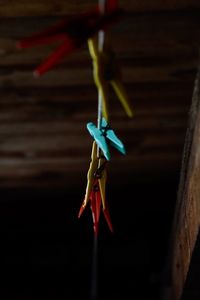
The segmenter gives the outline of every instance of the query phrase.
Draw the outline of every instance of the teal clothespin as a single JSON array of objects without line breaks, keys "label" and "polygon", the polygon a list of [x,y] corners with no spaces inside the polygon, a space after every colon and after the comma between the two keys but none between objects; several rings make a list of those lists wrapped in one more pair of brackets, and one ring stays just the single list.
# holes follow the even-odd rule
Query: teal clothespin
[{"label": "teal clothespin", "polygon": [[107,160],[110,160],[111,157],[109,149],[107,144],[106,137],[103,132],[94,125],[94,123],[90,122],[88,123],[87,124],[87,128],[90,134],[94,139],[96,142],[98,146],[102,151]]},{"label": "teal clothespin", "polygon": [[87,128],[89,132],[96,142],[99,147],[102,151],[107,160],[110,160],[111,157],[108,145],[109,144],[115,148],[120,152],[125,155],[127,153],[123,144],[120,140],[116,135],[112,129],[104,118],[102,118],[101,127],[101,129],[99,129],[91,122],[87,123]]},{"label": "teal clothespin", "polygon": [[104,118],[102,118],[101,127],[101,129],[103,133],[103,135],[106,135],[106,139],[109,140],[109,143],[120,152],[125,155],[126,153],[125,147],[124,146],[120,139],[118,138],[112,129]]}]

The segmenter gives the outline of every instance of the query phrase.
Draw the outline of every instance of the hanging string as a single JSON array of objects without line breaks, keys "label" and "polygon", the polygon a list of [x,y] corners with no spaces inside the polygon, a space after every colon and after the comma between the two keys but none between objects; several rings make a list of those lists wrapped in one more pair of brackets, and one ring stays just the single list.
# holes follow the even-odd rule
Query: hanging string
[{"label": "hanging string", "polygon": [[92,265],[91,280],[91,284],[90,299],[93,300],[97,300],[98,298],[98,242],[97,235],[94,234],[93,244],[93,248]]},{"label": "hanging string", "polygon": [[[98,279],[98,239],[97,234],[94,233],[93,250],[92,266],[91,291],[91,300],[97,300],[98,296],[98,283],[97,285]],[[102,95],[100,91],[98,91],[98,106],[97,125],[98,129],[101,129],[102,111],[102,106],[103,102]],[[105,37],[105,33],[102,29],[98,33],[98,51],[101,52],[103,51]],[[107,0],[100,0],[98,1],[100,12],[103,15],[105,11],[105,1]],[[101,156],[100,155],[100,150],[98,146],[97,148],[97,157]]]},{"label": "hanging string", "polygon": [[[102,111],[102,102],[103,102],[101,93],[99,90],[98,95],[98,111],[97,122],[97,126],[100,130],[101,129]],[[105,32],[102,30],[100,30],[98,34],[98,48],[99,52],[103,51],[105,36]],[[99,5],[100,13],[103,15],[105,12],[105,0],[99,0]]]}]

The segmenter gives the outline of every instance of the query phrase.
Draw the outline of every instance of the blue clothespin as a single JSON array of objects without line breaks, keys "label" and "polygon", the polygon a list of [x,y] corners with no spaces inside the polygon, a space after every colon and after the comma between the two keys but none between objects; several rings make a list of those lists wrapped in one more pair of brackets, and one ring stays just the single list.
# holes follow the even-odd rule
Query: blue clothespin
[{"label": "blue clothespin", "polygon": [[120,152],[123,154],[126,154],[126,152],[125,148],[123,144],[116,135],[112,129],[104,118],[102,118],[101,127],[101,129],[99,129],[91,122],[87,123],[87,128],[89,132],[96,142],[99,147],[102,151],[107,160],[110,160],[111,157],[108,145],[109,144],[115,148]]}]

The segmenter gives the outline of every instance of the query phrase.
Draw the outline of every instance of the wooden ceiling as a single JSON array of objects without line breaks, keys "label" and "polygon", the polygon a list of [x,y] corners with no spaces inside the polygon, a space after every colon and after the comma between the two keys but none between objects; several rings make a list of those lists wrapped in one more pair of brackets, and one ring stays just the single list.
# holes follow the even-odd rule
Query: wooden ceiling
[{"label": "wooden ceiling", "polygon": [[[0,186],[1,198],[0,221],[1,235],[4,254],[1,258],[4,264],[3,270],[8,286],[3,287],[7,294],[7,299],[39,299],[39,285],[50,294],[41,299],[65,299],[70,294],[72,299],[86,294],[88,267],[91,257],[90,249],[91,245],[84,219],[77,225],[74,220],[85,191],[86,175],[90,161],[92,140],[86,129],[86,122],[96,122],[97,114],[97,91],[92,78],[92,63],[86,45],[65,59],[51,71],[37,79],[33,77],[33,70],[56,48],[56,44],[20,50],[16,50],[16,41],[55,23],[64,16],[73,16],[97,3],[97,1],[25,0],[12,1],[0,0]],[[126,116],[114,94],[110,90],[110,124],[126,145],[127,155],[123,156],[113,149],[111,161],[108,166],[108,192],[117,236],[112,238],[103,233],[104,248],[101,253],[104,258],[101,265],[102,299],[114,299],[120,294],[122,299],[130,299],[130,295],[136,295],[137,300],[153,296],[157,300],[160,277],[175,201],[188,115],[192,97],[199,56],[200,28],[200,2],[196,0],[137,1],[121,0],[120,4],[125,10],[126,14],[123,20],[108,30],[107,35],[112,42],[122,69],[123,79],[135,113],[132,119]],[[35,274],[36,282],[34,290],[26,275],[18,278],[18,267],[22,268],[24,274]],[[66,270],[68,270],[68,290],[66,290]],[[25,282],[27,291],[23,287],[20,282]],[[81,288],[77,290],[77,281]]]},{"label": "wooden ceiling", "polygon": [[[33,70],[55,48],[56,44],[25,49],[20,51],[16,49],[16,41],[51,25],[64,16],[74,15],[96,3],[96,1],[29,1],[1,1],[0,18],[0,187],[39,186],[76,187],[78,182],[83,187],[89,162],[92,140],[86,129],[86,123],[90,121],[96,122],[97,110],[97,93],[92,76],[92,65],[86,45],[75,53],[67,57],[51,71],[36,80],[33,76]],[[127,89],[135,114],[132,119],[127,118],[112,90],[110,98],[110,121],[117,134],[125,143],[128,155],[124,157],[113,151],[109,170],[111,185],[132,183],[136,180],[171,176],[179,171],[180,163],[189,107],[191,99],[197,64],[200,29],[199,13],[200,5],[198,1],[172,1],[120,1],[121,6],[125,9],[126,15],[120,23],[113,26],[107,33],[117,54],[122,69],[124,83]]]}]

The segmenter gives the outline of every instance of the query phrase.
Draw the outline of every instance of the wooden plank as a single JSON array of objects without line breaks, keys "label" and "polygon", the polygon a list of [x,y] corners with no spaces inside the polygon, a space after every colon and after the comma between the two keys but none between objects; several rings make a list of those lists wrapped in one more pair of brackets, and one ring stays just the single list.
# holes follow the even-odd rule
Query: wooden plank
[{"label": "wooden plank", "polygon": [[[46,112],[46,108],[35,109],[32,105],[29,107],[17,109],[14,111],[7,109],[0,114],[0,133],[2,137],[8,135],[19,135],[23,136],[25,134],[41,135],[47,134],[51,135],[60,133],[64,135],[65,134],[80,135],[87,132],[85,123],[91,121],[96,122],[96,117],[95,113],[90,115],[84,112],[84,115],[80,114],[76,114],[68,116],[67,110],[58,109],[57,112],[49,111],[51,112]],[[125,118],[121,118],[121,113],[117,117],[115,114],[111,124],[115,129],[118,132],[122,135],[130,134],[131,132],[135,134],[146,134],[150,139],[153,134],[159,137],[164,132],[170,135],[171,133],[172,140],[176,133],[183,134],[186,126],[185,115],[184,111],[178,114],[170,114],[170,110],[168,113],[145,113],[145,111],[135,115],[134,119],[128,119],[125,123]],[[34,111],[30,111],[32,107]],[[178,140],[180,136],[176,138]]]},{"label": "wooden plank", "polygon": [[[81,109],[85,107],[89,108],[89,104],[92,105],[97,95],[97,91],[95,85],[89,86],[91,85],[79,86],[76,90],[76,88],[64,85],[65,86],[43,86],[37,89],[29,86],[23,87],[12,87],[8,84],[0,88],[0,96],[1,100],[0,103],[1,109],[15,107],[18,105],[35,105],[48,106],[50,107],[54,105],[63,107],[69,104],[73,107],[73,103]],[[146,114],[154,112],[165,112],[166,114],[175,110],[179,112],[186,112],[186,107],[189,108],[193,82],[185,82],[184,87],[182,82],[170,82],[172,81],[160,82],[159,79],[154,82],[142,82],[140,83],[134,82],[130,84],[126,84],[128,95],[133,95],[133,104],[137,106],[137,110],[139,114],[143,111]],[[115,95],[111,92],[109,102],[111,101],[112,105],[116,105],[120,107]]]},{"label": "wooden plank", "polygon": [[[45,0],[25,1],[27,0],[11,1],[2,0],[1,3],[0,16],[4,17],[6,16],[10,17],[17,16],[23,16],[60,15],[73,14],[78,13],[88,8],[92,5],[96,5],[96,1],[92,0],[83,1],[79,0],[74,1],[70,1],[58,0],[60,1],[53,0],[49,0],[47,3]],[[125,0],[118,1],[121,6],[128,11],[130,10],[136,12],[144,12],[153,11],[182,9],[191,8],[199,8],[200,6],[198,0],[190,0],[192,1],[184,0],[166,0],[165,2],[156,0],[150,1],[147,0],[138,2]]]},{"label": "wooden plank", "polygon": [[[38,158],[34,157],[34,153],[29,152],[26,157],[4,158],[0,161],[0,188],[17,186],[24,188],[30,186],[47,187],[51,186],[54,187],[59,186],[63,188],[67,187],[67,189],[73,191],[73,188],[77,188],[77,183],[79,188],[85,189],[86,177],[90,159],[89,156],[77,158],[69,157],[58,157],[49,159],[48,158]],[[151,154],[147,153],[127,159],[117,154],[113,154],[112,163],[108,167],[109,185],[122,186],[127,183],[120,178],[132,178],[133,182],[134,183],[141,179],[141,174],[143,175],[142,180],[155,180],[159,175],[160,180],[168,174],[177,170],[179,163],[180,154],[172,152],[171,153],[167,152]]]},{"label": "wooden plank", "polygon": [[[198,34],[199,32],[199,10],[195,11],[179,11],[175,13],[170,12],[166,13],[157,12],[156,14],[151,14],[147,15],[143,14],[139,14],[127,16],[123,21],[109,29],[106,34],[111,38],[116,48],[121,50],[121,52],[127,52],[127,49],[137,52],[138,47],[140,47],[142,52],[136,53],[139,55],[146,52],[145,46],[155,51],[159,45],[163,47],[163,51],[173,52],[178,47],[181,49],[189,49],[194,45],[198,46],[199,42]],[[0,39],[1,37],[0,45],[5,45],[10,52],[13,47],[13,43],[17,39],[25,37],[54,24],[59,21],[59,18],[51,17],[35,17],[13,18],[0,18]],[[124,42],[119,44],[119,40]],[[40,48],[45,48],[44,46]]]},{"label": "wooden plank", "polygon": [[[74,87],[88,85],[93,83],[92,75],[92,71],[89,65],[88,68],[82,69],[69,69],[61,70],[55,69],[48,73],[44,76],[39,79],[33,78],[31,70],[27,71],[14,70],[10,73],[6,74],[0,74],[0,80],[2,87],[9,85],[11,87],[30,87],[53,86],[72,86]],[[158,77],[160,81],[175,81],[175,82],[179,80],[183,82],[187,79],[192,80],[195,72],[194,65],[189,62],[185,67],[181,63],[180,65],[176,64],[162,68],[164,67],[135,67],[133,72],[132,66],[127,67],[123,69],[124,84],[129,84],[132,82],[155,82]],[[187,74],[186,79],[184,76],[185,70],[191,69],[192,67],[192,72]],[[183,73],[183,80],[181,77]]]},{"label": "wooden plank", "polygon": [[[199,41],[195,38],[200,35],[200,29],[197,18],[193,14],[172,16],[159,14],[155,16],[141,16],[130,18],[113,35],[114,44],[119,55],[123,70],[124,80],[126,84],[148,82],[154,82],[159,78],[160,81],[184,81],[193,80],[197,61],[197,52]],[[92,83],[91,61],[85,48],[66,59],[52,71],[39,80],[32,79],[32,70],[51,52],[53,47],[46,47],[17,51],[12,40],[29,34],[33,31],[36,23],[45,26],[49,22],[54,20],[45,19],[46,21],[31,18],[30,20],[26,18],[22,20],[18,19],[5,20],[1,20],[0,29],[1,43],[0,78],[2,87],[20,87],[20,83],[23,82],[23,87],[51,86],[53,81],[55,86],[74,85],[87,85]],[[187,60],[187,65],[183,64]],[[128,34],[131,30],[131,36]],[[151,41],[148,40],[151,35]],[[77,78],[77,73],[80,74]],[[185,30],[182,29],[184,25]],[[163,28],[161,30],[156,28]]]},{"label": "wooden plank", "polygon": [[[156,52],[156,45],[163,45],[163,52],[165,50],[164,46],[171,45],[168,50],[169,52],[174,51],[175,42],[176,40],[176,47],[189,48],[193,45],[198,46],[199,42],[198,34],[199,30],[199,9],[195,11],[178,11],[174,13],[170,12],[164,13],[158,12],[154,14],[142,14],[128,15],[124,20],[112,27],[107,31],[107,35],[110,36],[111,40],[119,49],[127,51],[127,47],[124,47],[124,44],[119,43],[119,39],[133,50],[138,48],[138,46],[147,46],[150,50],[153,46]],[[0,38],[2,39],[1,44],[2,46],[2,41],[6,44],[8,49],[13,47],[13,41],[30,35],[49,26],[51,26],[61,19],[57,17],[49,17],[48,15],[45,17],[34,17],[12,18],[0,18]],[[130,43],[130,38],[134,43]],[[142,49],[146,52],[145,48]]]},{"label": "wooden plank", "polygon": [[[33,131],[28,132],[15,135],[11,132],[5,136],[6,135],[1,135],[1,140],[0,159],[4,159],[6,157],[14,158],[20,156],[26,156],[26,153],[33,153],[37,157],[45,157],[50,160],[55,157],[73,157],[82,155],[83,157],[87,157],[90,149],[91,137],[85,132],[80,130],[77,135],[70,133],[62,134],[58,132],[48,134],[43,132],[37,134]],[[179,137],[176,138],[177,133],[176,131],[173,138],[170,133],[163,135],[163,133],[157,134],[138,134],[130,141],[126,143],[128,155],[127,159],[131,159],[131,156],[137,155],[138,159],[142,155],[156,155],[163,154],[177,152],[178,156],[180,153],[183,140],[183,136],[179,132]],[[120,131],[120,135],[126,142],[126,131],[123,136]],[[69,145],[69,140],[71,141]]]},{"label": "wooden plank", "polygon": [[178,196],[171,239],[170,252],[170,256],[168,270],[171,275],[171,300],[179,300],[181,297],[186,279],[193,251],[199,230],[200,220],[199,198],[200,192],[199,186],[200,170],[200,91],[200,71],[199,71],[196,78],[192,102],[190,113],[189,124],[187,131],[183,155],[181,174],[179,186]]},{"label": "wooden plank", "polygon": [[[197,60],[197,51],[195,43],[187,47],[183,47],[177,46],[170,50],[163,45],[161,40],[155,49],[155,44],[150,46],[146,45],[147,48],[145,52],[143,46],[137,43],[137,46],[131,43],[132,47],[128,45],[128,36],[123,44],[123,48],[113,43],[113,44],[116,49],[119,64],[122,68],[133,67],[158,67],[160,66],[165,67],[168,65],[181,65],[187,57],[187,64],[191,64],[191,68],[194,67]],[[16,50],[14,42],[9,39],[1,39],[0,41],[0,57],[2,58],[0,61],[0,74],[7,73],[17,69],[24,71],[31,71],[49,55],[53,50],[51,46],[37,47],[30,49],[25,49],[20,51]],[[56,68],[56,70],[77,68],[82,69],[90,67],[91,69],[92,62],[89,56],[88,50],[84,47],[69,57],[66,57]]]}]

